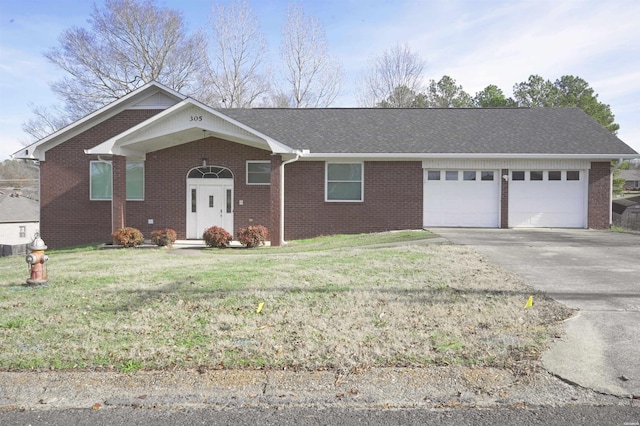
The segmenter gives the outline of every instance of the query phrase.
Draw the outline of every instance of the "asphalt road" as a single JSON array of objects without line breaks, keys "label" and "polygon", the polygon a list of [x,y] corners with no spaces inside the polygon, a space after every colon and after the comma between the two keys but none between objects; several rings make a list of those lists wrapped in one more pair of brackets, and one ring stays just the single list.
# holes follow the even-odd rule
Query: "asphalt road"
[{"label": "asphalt road", "polygon": [[36,411],[19,412],[15,411],[0,413],[0,422],[4,425],[47,425],[51,426],[86,425],[94,426],[107,425],[147,425],[151,426],[176,425],[304,425],[308,426],[317,425],[454,425],[458,426],[495,425],[545,426],[588,425],[640,426],[640,408],[620,406],[590,407],[577,406],[575,407],[551,407],[531,409],[511,409],[489,410],[474,409],[462,410],[374,410],[332,409],[323,410],[305,409],[239,409],[218,411],[209,409],[189,410],[130,409],[86,410]]},{"label": "asphalt road", "polygon": [[547,370],[571,382],[601,392],[621,396],[640,395],[640,235],[636,234],[589,230],[545,229],[523,230],[439,228],[430,230],[456,244],[470,245],[494,263],[523,277],[526,283],[570,307],[579,309],[577,316],[565,322],[568,337],[553,346],[543,357],[543,364]]}]

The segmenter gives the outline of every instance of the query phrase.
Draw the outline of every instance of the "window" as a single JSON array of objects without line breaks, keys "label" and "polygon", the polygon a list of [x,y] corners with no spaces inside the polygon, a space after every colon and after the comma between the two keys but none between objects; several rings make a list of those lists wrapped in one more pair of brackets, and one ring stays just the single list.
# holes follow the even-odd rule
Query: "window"
[{"label": "window", "polygon": [[543,179],[543,172],[541,171],[530,171],[530,180],[533,181],[542,181]]},{"label": "window", "polygon": [[492,171],[481,171],[481,180],[484,181],[493,181],[494,179],[494,172]]},{"label": "window", "polygon": [[269,185],[271,177],[271,166],[270,162],[266,161],[248,161],[246,169],[247,173],[247,185]]},{"label": "window", "polygon": [[[112,196],[112,166],[111,162],[97,161],[90,161],[90,200],[111,200]],[[127,200],[144,200],[144,162],[127,162],[126,169],[126,196]]]},{"label": "window", "polygon": [[466,181],[475,181],[476,179],[476,171],[463,171],[463,180]]},{"label": "window", "polygon": [[327,163],[326,172],[326,201],[363,201],[363,163]]},{"label": "window", "polygon": [[26,226],[19,226],[19,237],[21,238],[25,238],[26,236]]},{"label": "window", "polygon": [[458,171],[446,171],[445,174],[445,179],[448,181],[457,181],[458,179]]},{"label": "window", "polygon": [[515,181],[524,181],[525,179],[525,172],[523,171],[512,171],[512,180]]},{"label": "window", "polygon": [[126,167],[126,200],[144,200],[144,162],[127,162]]},{"label": "window", "polygon": [[567,171],[567,180],[570,181],[576,181],[580,180],[580,172],[578,171]]},{"label": "window", "polygon": [[110,162],[91,161],[90,166],[90,181],[91,193],[90,200],[111,200],[112,192],[112,166]]},{"label": "window", "polygon": [[562,172],[560,171],[549,171],[548,174],[548,180],[551,181],[560,181],[562,177]]},{"label": "window", "polygon": [[427,179],[430,181],[438,181],[441,179],[441,175],[440,171],[437,171],[429,170],[427,174]]}]

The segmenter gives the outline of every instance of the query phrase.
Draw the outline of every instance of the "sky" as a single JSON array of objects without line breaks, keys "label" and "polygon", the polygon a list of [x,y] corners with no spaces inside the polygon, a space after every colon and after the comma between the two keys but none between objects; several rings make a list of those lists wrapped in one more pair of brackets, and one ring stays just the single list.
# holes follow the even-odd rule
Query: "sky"
[{"label": "sky", "polygon": [[[425,61],[425,83],[449,75],[472,96],[490,84],[496,84],[510,97],[514,83],[525,82],[532,73],[553,81],[564,75],[576,75],[587,81],[603,103],[609,104],[620,127],[618,137],[640,153],[640,0],[303,0],[297,2],[307,14],[317,17],[326,31],[329,52],[341,63],[345,74],[344,89],[332,107],[357,107],[356,85],[372,59],[398,44],[406,44]],[[58,37],[64,30],[74,26],[87,28],[94,2],[82,0],[0,0],[0,162],[6,159],[30,140],[21,125],[32,117],[31,105],[50,106],[58,102],[48,86],[63,77],[63,73],[45,59],[42,53],[58,45]],[[282,24],[286,18],[287,0],[248,0],[260,23],[260,30],[267,40],[274,68],[278,64]],[[187,0],[156,0],[157,4],[181,11],[190,31],[206,27],[212,5],[221,1]],[[105,0],[94,0],[99,8]]]}]

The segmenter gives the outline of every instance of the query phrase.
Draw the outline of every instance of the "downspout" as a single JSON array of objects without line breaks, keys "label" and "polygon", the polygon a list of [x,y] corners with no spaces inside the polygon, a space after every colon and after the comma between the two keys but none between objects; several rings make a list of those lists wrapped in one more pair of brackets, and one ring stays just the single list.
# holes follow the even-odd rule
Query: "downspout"
[{"label": "downspout", "polygon": [[285,165],[298,161],[301,155],[300,151],[295,151],[295,157],[289,160],[285,161],[281,164],[280,173],[280,245],[285,245],[288,243],[284,240],[285,218],[284,220],[285,211],[284,182],[285,172],[284,174]]},{"label": "downspout", "polygon": [[617,163],[612,170],[610,176],[610,192],[612,198],[609,203],[610,206],[609,211],[609,226],[610,228],[613,223],[612,218],[612,210],[613,188],[613,184],[614,174],[622,165],[624,161],[621,157]]}]

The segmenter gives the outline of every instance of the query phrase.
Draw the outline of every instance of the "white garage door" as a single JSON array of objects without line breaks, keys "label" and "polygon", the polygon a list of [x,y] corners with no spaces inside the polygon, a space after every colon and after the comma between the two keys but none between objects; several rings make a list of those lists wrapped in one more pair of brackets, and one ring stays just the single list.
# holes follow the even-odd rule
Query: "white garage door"
[{"label": "white garage door", "polygon": [[585,228],[586,206],[585,172],[577,170],[547,170],[537,171],[527,170],[525,171],[511,171],[509,187],[509,227],[550,227]]},{"label": "white garage door", "polygon": [[498,227],[499,219],[499,175],[498,171],[476,170],[425,170],[423,209],[425,226],[467,227]]}]

